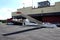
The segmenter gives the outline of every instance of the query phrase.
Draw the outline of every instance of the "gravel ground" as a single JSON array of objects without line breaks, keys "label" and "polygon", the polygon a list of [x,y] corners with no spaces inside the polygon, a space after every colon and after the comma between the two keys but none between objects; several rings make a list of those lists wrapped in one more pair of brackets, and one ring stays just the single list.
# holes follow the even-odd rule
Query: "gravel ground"
[{"label": "gravel ground", "polygon": [[2,36],[2,34],[7,33],[13,32],[26,29],[33,28],[35,27],[25,27],[14,25],[10,25],[0,24],[0,40],[60,40],[60,28],[44,28],[31,31],[29,31],[17,34],[6,36]]}]

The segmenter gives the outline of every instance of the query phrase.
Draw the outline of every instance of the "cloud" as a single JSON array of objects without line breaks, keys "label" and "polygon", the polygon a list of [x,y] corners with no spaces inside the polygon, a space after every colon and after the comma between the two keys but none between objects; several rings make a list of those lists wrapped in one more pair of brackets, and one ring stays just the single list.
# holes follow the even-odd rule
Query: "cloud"
[{"label": "cloud", "polygon": [[[11,12],[16,11],[17,9],[19,9],[19,8],[23,8],[23,5],[24,7],[29,7],[29,6],[32,6],[32,1],[33,1],[33,6],[37,7],[38,5],[37,5],[37,2],[46,1],[46,0],[8,0],[8,1],[6,0],[1,1],[1,3],[3,2],[3,4],[2,3],[0,8],[0,19],[7,19],[7,18],[11,18],[12,15],[11,15]],[[54,1],[53,0],[49,0],[51,2],[51,4],[54,4],[54,2],[56,2],[56,1],[60,1],[60,0],[54,0]],[[23,3],[25,3],[23,4]],[[4,1],[4,2],[3,1]],[[6,2],[5,1],[6,1]],[[5,2],[5,3],[4,2]],[[6,4],[6,5],[5,5]]]},{"label": "cloud", "polygon": [[37,7],[37,3],[43,1],[47,1],[45,0],[23,0],[20,2],[17,3],[21,6],[19,7],[24,7],[22,6],[26,7],[29,7],[33,5],[33,6]]},{"label": "cloud", "polygon": [[11,18],[12,17],[11,12],[16,11],[16,9],[10,8],[0,8],[0,19],[5,20],[3,19]]}]

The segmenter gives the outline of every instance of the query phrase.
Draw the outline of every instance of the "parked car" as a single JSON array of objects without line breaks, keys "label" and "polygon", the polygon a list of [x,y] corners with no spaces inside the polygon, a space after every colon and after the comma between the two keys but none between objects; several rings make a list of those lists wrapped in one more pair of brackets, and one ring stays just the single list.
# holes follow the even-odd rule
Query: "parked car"
[{"label": "parked car", "polygon": [[7,25],[13,25],[15,23],[9,22],[8,21]]},{"label": "parked car", "polygon": [[51,23],[44,22],[40,25],[43,27],[51,28],[58,27],[56,25]]},{"label": "parked car", "polygon": [[23,25],[29,25],[34,26],[32,25],[37,26],[38,24],[34,22],[30,22],[29,19],[25,19]]},{"label": "parked car", "polygon": [[56,27],[60,27],[60,23],[52,23],[58,26]]}]

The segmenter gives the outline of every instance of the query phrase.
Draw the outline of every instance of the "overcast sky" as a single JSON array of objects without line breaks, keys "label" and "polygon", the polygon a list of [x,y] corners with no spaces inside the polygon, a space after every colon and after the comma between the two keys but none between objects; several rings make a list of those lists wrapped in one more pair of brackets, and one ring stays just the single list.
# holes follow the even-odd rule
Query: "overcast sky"
[{"label": "overcast sky", "polygon": [[[11,18],[11,12],[16,11],[16,9],[21,8],[24,6],[27,7],[32,6],[32,0],[0,0],[0,19],[4,19]],[[36,6],[37,8],[37,2],[45,1],[47,0],[33,0],[33,6]],[[48,0],[52,3],[50,4],[54,4],[55,2],[59,2],[60,0]]]}]

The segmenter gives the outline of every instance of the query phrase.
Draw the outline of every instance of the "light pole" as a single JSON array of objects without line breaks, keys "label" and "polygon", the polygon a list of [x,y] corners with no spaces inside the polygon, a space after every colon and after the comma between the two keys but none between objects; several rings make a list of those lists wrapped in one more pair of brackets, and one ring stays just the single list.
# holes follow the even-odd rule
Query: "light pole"
[{"label": "light pole", "polygon": [[33,7],[33,0],[32,1],[32,9]]},{"label": "light pole", "polygon": [[25,3],[23,3],[23,8],[25,8]]}]

